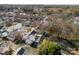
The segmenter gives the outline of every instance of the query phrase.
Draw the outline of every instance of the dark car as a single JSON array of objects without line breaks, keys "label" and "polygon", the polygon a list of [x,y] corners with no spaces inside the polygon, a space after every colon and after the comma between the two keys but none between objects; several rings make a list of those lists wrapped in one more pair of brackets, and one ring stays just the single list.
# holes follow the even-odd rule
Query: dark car
[{"label": "dark car", "polygon": [[20,47],[21,48],[19,48],[12,54],[15,55],[23,55],[23,54],[25,51],[25,49]]}]

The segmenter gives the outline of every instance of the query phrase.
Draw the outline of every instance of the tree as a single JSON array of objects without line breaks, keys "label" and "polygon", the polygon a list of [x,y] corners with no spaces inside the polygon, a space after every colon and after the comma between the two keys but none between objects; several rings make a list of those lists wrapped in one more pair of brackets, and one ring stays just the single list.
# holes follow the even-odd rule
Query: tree
[{"label": "tree", "polygon": [[26,41],[22,40],[22,34],[20,32],[16,32],[15,39],[16,37],[16,44],[24,44],[25,42]]},{"label": "tree", "polygon": [[55,42],[51,41],[47,39],[44,39],[42,43],[39,45],[38,49],[38,53],[41,55],[57,55],[61,54],[60,51],[60,46]]},{"label": "tree", "polygon": [[10,47],[9,49],[11,50],[5,52],[5,55],[12,55],[13,51]]}]

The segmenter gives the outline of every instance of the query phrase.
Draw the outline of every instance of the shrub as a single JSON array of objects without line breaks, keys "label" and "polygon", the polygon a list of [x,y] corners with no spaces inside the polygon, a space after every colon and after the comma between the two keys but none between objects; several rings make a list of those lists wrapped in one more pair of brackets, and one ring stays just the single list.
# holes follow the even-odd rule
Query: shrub
[{"label": "shrub", "polygon": [[60,47],[56,42],[50,41],[46,39],[44,40],[43,41],[39,46],[38,49],[38,53],[41,55],[59,55],[60,53]]}]

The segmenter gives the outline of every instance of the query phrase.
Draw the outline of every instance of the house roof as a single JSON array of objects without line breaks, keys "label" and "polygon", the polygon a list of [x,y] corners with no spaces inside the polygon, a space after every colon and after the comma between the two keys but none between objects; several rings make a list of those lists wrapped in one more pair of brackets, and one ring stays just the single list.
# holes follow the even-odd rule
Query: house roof
[{"label": "house roof", "polygon": [[15,25],[13,25],[10,27],[8,27],[7,31],[11,32],[15,30],[19,29],[23,26],[21,25],[23,24],[19,23]]}]

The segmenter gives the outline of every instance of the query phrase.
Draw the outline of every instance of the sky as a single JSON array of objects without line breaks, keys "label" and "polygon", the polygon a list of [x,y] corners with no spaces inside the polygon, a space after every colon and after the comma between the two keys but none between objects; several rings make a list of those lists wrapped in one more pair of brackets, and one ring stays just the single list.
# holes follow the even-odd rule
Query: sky
[{"label": "sky", "polygon": [[54,5],[61,4],[68,5],[75,4],[73,5],[78,4],[79,6],[79,4],[78,0],[0,0],[0,4],[47,4],[45,5],[50,4],[48,5],[52,4],[56,4]]}]

